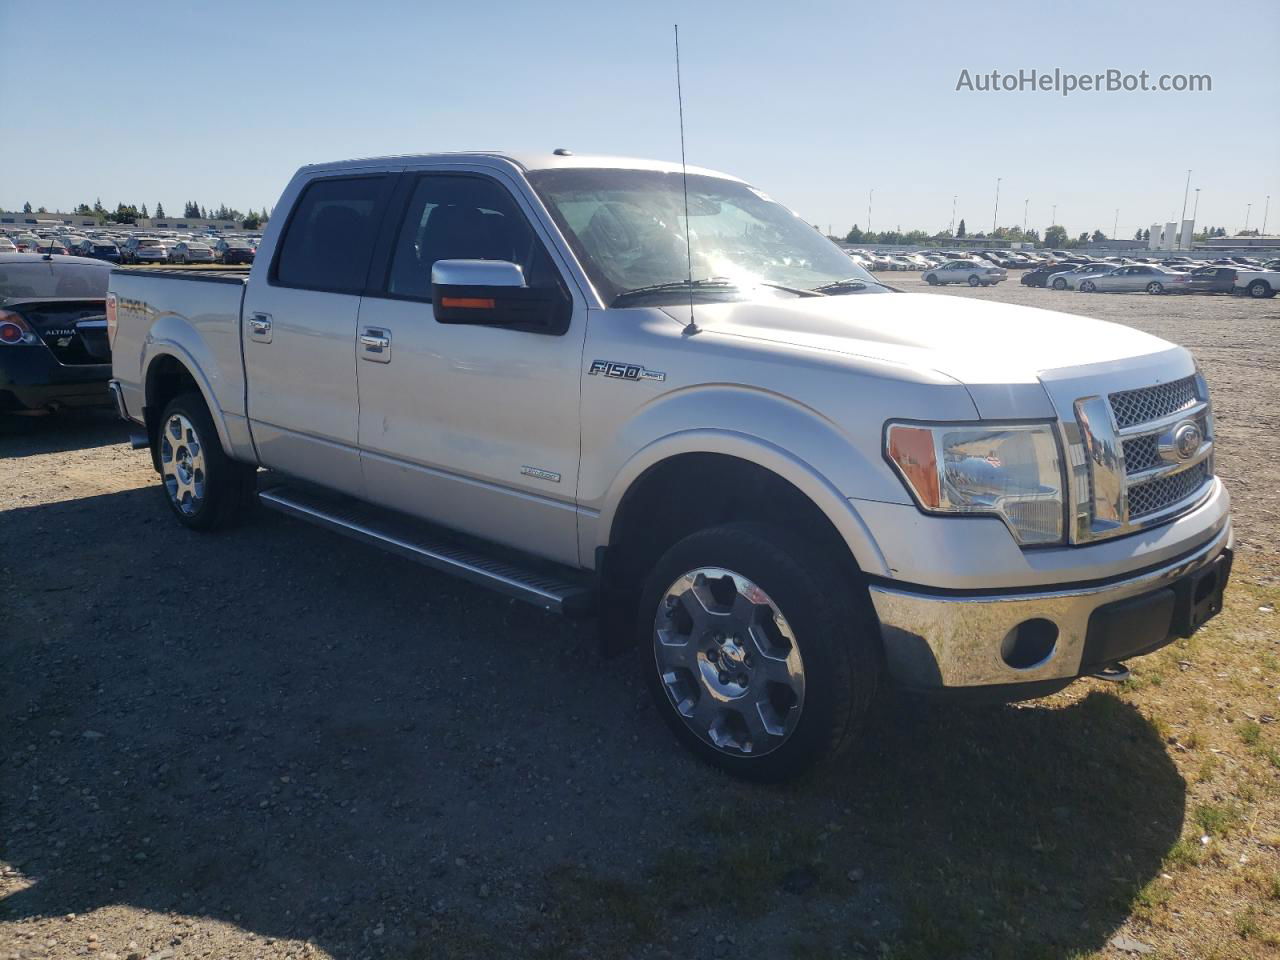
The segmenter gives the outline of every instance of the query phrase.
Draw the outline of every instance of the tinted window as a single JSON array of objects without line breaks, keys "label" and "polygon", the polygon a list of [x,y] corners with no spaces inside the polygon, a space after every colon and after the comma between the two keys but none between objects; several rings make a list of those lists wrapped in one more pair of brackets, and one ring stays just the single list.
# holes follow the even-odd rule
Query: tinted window
[{"label": "tinted window", "polygon": [[376,227],[375,217],[384,177],[361,177],[320,180],[308,185],[299,200],[282,239],[273,277],[280,285],[338,292],[359,293],[363,288]]},{"label": "tinted window", "polygon": [[558,286],[560,278],[542,244],[506,189],[485,177],[450,175],[425,175],[418,178],[399,229],[386,282],[386,291],[394,296],[431,300],[431,267],[437,260],[470,259],[509,261],[522,267],[527,287]]},{"label": "tinted window", "polygon": [[38,261],[18,263],[0,263],[0,300],[39,297],[105,297],[111,269],[111,264],[101,264],[53,263]]}]

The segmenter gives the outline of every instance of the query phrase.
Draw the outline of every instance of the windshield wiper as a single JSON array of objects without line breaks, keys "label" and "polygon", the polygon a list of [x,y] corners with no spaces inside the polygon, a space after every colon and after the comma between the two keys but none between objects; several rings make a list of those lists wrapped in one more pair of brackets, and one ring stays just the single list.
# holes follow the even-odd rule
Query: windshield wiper
[{"label": "windshield wiper", "polygon": [[825,295],[824,288],[820,287],[815,289],[800,288],[776,283],[760,281],[755,284],[757,285],[780,290],[794,294],[798,296],[805,297],[821,296]]},{"label": "windshield wiper", "polygon": [[676,290],[737,289],[739,285],[723,277],[710,277],[694,280],[683,280],[660,283],[631,289],[623,292],[616,296],[611,305],[618,306],[624,301],[649,294]]},{"label": "windshield wiper", "polygon": [[867,285],[866,281],[860,278],[853,277],[827,283],[814,288],[814,292],[821,293],[838,290],[850,290],[865,289]]}]

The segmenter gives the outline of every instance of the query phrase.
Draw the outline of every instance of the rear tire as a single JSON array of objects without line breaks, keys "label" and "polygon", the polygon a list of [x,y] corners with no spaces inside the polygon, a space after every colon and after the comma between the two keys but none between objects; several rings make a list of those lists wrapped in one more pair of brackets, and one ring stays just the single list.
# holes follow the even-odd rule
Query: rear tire
[{"label": "rear tire", "polygon": [[788,779],[847,748],[874,695],[879,673],[879,633],[865,593],[838,573],[841,565],[826,553],[780,527],[755,523],[733,523],[698,531],[673,545],[654,566],[643,587],[638,618],[638,636],[646,682],[659,712],[681,742],[702,759],[736,776],[765,782]]},{"label": "rear tire", "polygon": [[1146,287],[1146,292],[1151,295],[1161,295],[1164,291],[1164,286],[1158,281],[1151,281]]},{"label": "rear tire", "polygon": [[1250,297],[1259,299],[1273,296],[1275,292],[1266,281],[1258,279],[1250,283],[1246,289]]},{"label": "rear tire", "polygon": [[1083,281],[1080,285],[1080,292],[1088,293],[1092,293],[1096,291],[1096,285],[1091,281]]},{"label": "rear tire", "polygon": [[1052,283],[1053,289],[1060,291],[1066,289],[1067,284],[1065,280],[1061,278],[1055,278]]},{"label": "rear tire", "polygon": [[156,461],[161,471],[161,492],[178,521],[188,528],[205,531],[230,526],[242,518],[252,504],[256,486],[256,468],[233,460],[223,451],[213,420],[201,395],[193,391],[174,397],[165,407],[153,442]]},{"label": "rear tire", "polygon": [[977,275],[970,275],[968,279],[968,285],[973,288],[978,287],[982,282]]}]

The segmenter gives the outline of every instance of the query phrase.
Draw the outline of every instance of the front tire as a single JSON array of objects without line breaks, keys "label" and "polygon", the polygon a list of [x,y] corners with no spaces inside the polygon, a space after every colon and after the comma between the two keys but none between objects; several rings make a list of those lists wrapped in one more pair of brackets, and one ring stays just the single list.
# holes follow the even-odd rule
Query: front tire
[{"label": "front tire", "polygon": [[924,278],[927,283],[932,286],[934,285],[938,285],[938,281],[935,275],[929,274]]},{"label": "front tire", "polygon": [[251,504],[256,485],[256,468],[231,460],[223,450],[210,414],[201,394],[190,392],[174,397],[164,409],[154,441],[155,458],[161,473],[161,489],[170,508],[180,523],[192,529],[211,530],[232,525],[243,516]]},{"label": "front tire", "polygon": [[1260,299],[1275,295],[1267,282],[1259,279],[1250,283],[1246,289],[1250,297]]},{"label": "front tire", "polygon": [[1080,292],[1088,293],[1092,293],[1096,291],[1096,287],[1094,282],[1085,280],[1080,285]]},{"label": "front tire", "polygon": [[968,279],[968,285],[973,288],[978,287],[982,282],[977,275],[970,275]]},{"label": "front tire", "polygon": [[824,552],[780,527],[751,523],[736,523],[701,530],[674,544],[652,569],[642,592],[638,629],[646,681],[657,708],[678,739],[700,758],[736,776],[765,782],[790,778],[847,747],[874,694],[879,671],[878,634],[867,600],[837,571],[840,565]]},{"label": "front tire", "polygon": [[1147,285],[1146,292],[1151,295],[1161,295],[1164,291],[1163,284],[1158,281],[1153,281]]},{"label": "front tire", "polygon": [[1065,280],[1061,278],[1055,278],[1052,283],[1053,289],[1060,291],[1066,289],[1067,284]]}]

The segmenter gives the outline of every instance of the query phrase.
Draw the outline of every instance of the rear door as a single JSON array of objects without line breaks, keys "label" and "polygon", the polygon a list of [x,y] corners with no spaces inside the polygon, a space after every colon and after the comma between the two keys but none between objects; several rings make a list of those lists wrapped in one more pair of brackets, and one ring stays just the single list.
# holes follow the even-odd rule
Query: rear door
[{"label": "rear door", "polygon": [[[406,172],[387,223],[379,263],[360,311],[356,367],[359,385],[359,438],[368,499],[486,539],[504,542],[571,565],[578,562],[575,495],[579,461],[579,402],[586,315],[585,302],[523,192],[495,171],[437,170]],[[437,321],[432,310],[431,268],[436,259],[504,260],[521,266],[527,287],[554,289],[573,310],[567,331],[541,332]]]},{"label": "rear door", "polygon": [[355,368],[356,325],[374,244],[394,176],[388,170],[367,170],[317,177],[304,185],[276,246],[273,261],[256,269],[246,291],[241,332],[247,384],[248,417],[261,462],[266,466],[349,493],[364,493],[357,445],[358,401]]}]

